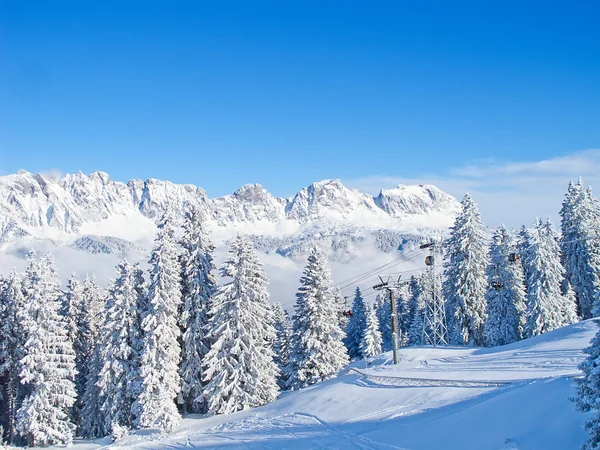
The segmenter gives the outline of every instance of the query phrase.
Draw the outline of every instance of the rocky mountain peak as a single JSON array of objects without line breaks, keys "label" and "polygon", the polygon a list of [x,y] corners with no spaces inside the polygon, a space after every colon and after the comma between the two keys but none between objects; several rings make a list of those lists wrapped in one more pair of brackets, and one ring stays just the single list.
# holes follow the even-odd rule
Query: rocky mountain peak
[{"label": "rocky mountain peak", "polygon": [[426,216],[432,214],[448,216],[450,222],[458,211],[459,203],[450,195],[431,185],[407,186],[400,185],[393,189],[382,190],[375,198],[356,189],[348,188],[338,179],[324,180],[310,184],[289,199],[276,198],[259,184],[246,184],[230,195],[210,199],[202,189],[190,184],[177,184],[160,179],[131,180],[127,184],[111,180],[106,172],[97,172],[87,175],[80,172],[58,178],[21,170],[15,174],[0,177],[0,236],[6,236],[7,227],[20,233],[38,234],[42,229],[54,229],[60,233],[76,234],[82,225],[116,217],[139,215],[156,221],[166,210],[176,217],[182,216],[187,205],[196,205],[221,228],[237,224],[258,224],[263,222],[295,224],[300,226],[314,222],[320,222],[359,227],[390,227],[394,220],[409,216]]}]

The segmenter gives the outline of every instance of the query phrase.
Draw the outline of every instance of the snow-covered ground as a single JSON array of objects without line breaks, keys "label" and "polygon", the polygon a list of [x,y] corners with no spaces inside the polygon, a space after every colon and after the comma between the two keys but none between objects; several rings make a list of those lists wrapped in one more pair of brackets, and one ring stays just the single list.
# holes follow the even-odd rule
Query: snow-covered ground
[{"label": "snow-covered ground", "polygon": [[364,361],[353,364],[335,379],[295,392],[283,394],[279,400],[263,407],[230,415],[205,418],[192,416],[183,419],[177,431],[163,436],[150,430],[135,433],[118,443],[109,444],[108,440],[75,444],[75,450],[110,449],[358,449],[531,450],[576,450],[587,437],[581,426],[587,415],[578,412],[568,398],[574,395],[571,377],[577,374],[577,365],[585,356],[582,352],[597,329],[594,321],[585,321],[518,343],[491,349],[450,347],[446,348],[420,347],[401,349],[402,360],[396,367],[390,364],[391,354],[387,353],[365,365]]}]

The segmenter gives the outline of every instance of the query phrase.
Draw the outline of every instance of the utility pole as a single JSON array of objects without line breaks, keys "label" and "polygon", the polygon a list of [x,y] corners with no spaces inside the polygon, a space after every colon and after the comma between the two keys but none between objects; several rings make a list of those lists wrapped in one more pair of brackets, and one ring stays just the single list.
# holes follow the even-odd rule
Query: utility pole
[{"label": "utility pole", "polygon": [[430,248],[430,255],[426,258],[425,262],[430,272],[431,286],[431,296],[426,298],[425,316],[423,323],[423,343],[435,346],[442,345],[447,345],[447,333],[445,309],[442,297],[438,287],[437,262],[439,253],[439,243],[434,241],[430,243],[421,245],[421,249]]},{"label": "utility pole", "polygon": [[393,289],[407,283],[408,282],[400,283],[400,276],[395,283],[390,276],[387,281],[384,281],[382,277],[380,276],[381,283],[373,286],[373,290],[384,290],[387,292],[391,310],[392,337],[393,359],[394,364],[399,364],[399,346],[398,325],[398,321],[396,305],[394,298]]}]

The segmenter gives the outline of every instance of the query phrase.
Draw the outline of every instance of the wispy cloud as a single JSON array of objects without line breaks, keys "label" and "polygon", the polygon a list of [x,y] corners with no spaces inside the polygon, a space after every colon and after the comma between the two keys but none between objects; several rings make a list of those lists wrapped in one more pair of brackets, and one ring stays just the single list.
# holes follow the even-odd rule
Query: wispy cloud
[{"label": "wispy cloud", "polygon": [[468,191],[480,205],[484,221],[492,227],[504,223],[512,227],[530,223],[538,216],[543,217],[552,216],[554,220],[558,220],[558,213],[568,182],[582,176],[586,185],[594,187],[600,186],[600,149],[590,149],[558,157],[536,161],[514,162],[491,159],[475,161],[465,166],[452,168],[446,174],[425,174],[417,178],[410,178],[387,176],[377,176],[345,181],[347,185],[375,194],[382,188],[389,188],[399,184],[433,184],[455,196],[460,199]]},{"label": "wispy cloud", "polygon": [[57,180],[63,177],[64,177],[65,174],[61,171],[57,169],[48,169],[50,170],[45,170],[40,172],[40,173],[44,178],[52,180]]}]

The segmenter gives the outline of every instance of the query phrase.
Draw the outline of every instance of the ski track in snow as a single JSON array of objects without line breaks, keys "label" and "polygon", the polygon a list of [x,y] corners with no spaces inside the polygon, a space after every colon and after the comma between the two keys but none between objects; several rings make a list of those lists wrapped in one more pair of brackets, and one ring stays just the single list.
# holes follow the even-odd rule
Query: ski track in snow
[{"label": "ski track in snow", "polygon": [[161,435],[155,430],[138,431],[114,444],[106,441],[78,441],[73,448],[79,450],[226,449],[308,449],[485,450],[564,450],[578,447],[586,436],[581,426],[586,419],[567,398],[574,393],[571,378],[578,373],[577,366],[585,356],[582,351],[596,331],[594,321],[585,321],[547,334],[506,346],[489,349],[457,347],[436,348],[426,347],[403,348],[401,362],[396,366],[389,364],[390,353],[374,357],[367,369],[363,360],[353,363],[336,378],[296,392],[285,393],[274,403],[226,416],[186,417],[175,432],[169,435]]}]

